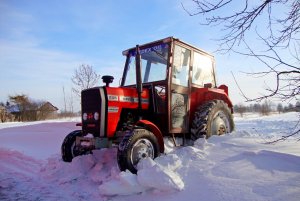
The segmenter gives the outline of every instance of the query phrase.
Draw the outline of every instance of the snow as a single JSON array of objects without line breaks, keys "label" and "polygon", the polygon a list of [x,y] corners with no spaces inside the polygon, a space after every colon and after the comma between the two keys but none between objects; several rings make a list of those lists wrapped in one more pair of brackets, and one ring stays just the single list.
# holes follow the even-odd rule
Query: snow
[{"label": "snow", "polygon": [[231,134],[222,136],[214,136],[208,139],[198,139],[193,146],[173,147],[171,142],[165,139],[165,145],[167,152],[154,160],[150,159],[143,159],[138,165],[138,172],[136,176],[128,171],[120,172],[117,166],[116,148],[97,150],[91,154],[77,157],[70,163],[63,162],[60,157],[60,146],[64,137],[73,130],[77,129],[75,123],[78,119],[57,120],[29,123],[10,123],[0,124],[0,200],[121,200],[128,201],[173,200],[177,201],[184,200],[223,200],[228,201],[239,200],[281,200],[298,201],[300,197],[300,153],[298,136],[292,137],[284,141],[273,144],[266,143],[292,132],[296,129],[299,117],[297,113],[286,113],[281,115],[275,114],[267,117],[255,116],[246,114],[243,118],[235,117],[236,131]]}]

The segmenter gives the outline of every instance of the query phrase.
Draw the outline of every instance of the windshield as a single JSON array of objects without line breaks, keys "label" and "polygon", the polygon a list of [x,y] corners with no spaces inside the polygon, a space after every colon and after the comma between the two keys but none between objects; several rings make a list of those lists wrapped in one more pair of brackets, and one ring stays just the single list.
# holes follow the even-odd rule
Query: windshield
[{"label": "windshield", "polygon": [[[169,45],[164,43],[161,44],[152,46],[145,47],[147,48],[142,48],[140,49],[142,65],[142,73],[141,71],[142,78],[142,82],[144,83],[158,81],[167,79],[166,78],[166,74],[168,55]],[[126,79],[124,83],[125,87],[127,85],[132,85],[136,84],[136,74],[135,59],[136,51],[132,49],[129,53],[129,60],[127,68]]]}]

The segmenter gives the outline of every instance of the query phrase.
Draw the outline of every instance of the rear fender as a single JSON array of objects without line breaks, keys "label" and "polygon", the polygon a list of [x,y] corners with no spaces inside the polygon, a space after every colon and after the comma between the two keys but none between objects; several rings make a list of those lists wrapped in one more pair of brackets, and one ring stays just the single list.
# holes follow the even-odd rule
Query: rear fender
[{"label": "rear fender", "polygon": [[190,122],[192,122],[194,117],[194,114],[197,109],[197,107],[205,103],[206,102],[214,100],[221,100],[225,102],[231,110],[232,114],[233,112],[233,105],[229,97],[228,96],[228,88],[226,85],[222,85],[218,88],[197,88],[193,87],[192,90],[191,97],[190,118]]},{"label": "rear fender", "polygon": [[164,145],[163,136],[160,130],[156,125],[151,122],[147,120],[140,120],[135,124],[138,126],[142,126],[144,127],[153,133],[155,136],[157,138],[160,149],[160,152],[163,153],[164,153]]},{"label": "rear fender", "polygon": [[233,105],[226,92],[226,91],[221,90],[219,91],[208,91],[204,94],[205,100],[205,102],[213,100],[221,100],[225,102],[229,107],[230,108],[232,109],[233,107]]}]

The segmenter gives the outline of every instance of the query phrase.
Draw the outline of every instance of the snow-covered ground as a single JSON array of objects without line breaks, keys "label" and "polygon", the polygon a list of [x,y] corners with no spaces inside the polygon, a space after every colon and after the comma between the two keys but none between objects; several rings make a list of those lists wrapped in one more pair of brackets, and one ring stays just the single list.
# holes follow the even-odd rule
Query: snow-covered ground
[{"label": "snow-covered ground", "polygon": [[165,144],[168,152],[154,160],[147,159],[139,163],[137,176],[127,172],[120,172],[117,166],[115,149],[106,149],[94,151],[93,155],[86,155],[75,158],[72,163],[63,163],[60,158],[60,145],[66,134],[76,129],[74,120],[35,122],[37,123],[8,123],[0,124],[0,200],[121,200],[128,201],[173,200],[177,201],[186,200],[226,200],[230,201],[235,200],[241,201],[246,200],[281,200],[298,201],[300,197],[300,144],[297,140],[300,136],[292,137],[287,140],[273,144],[266,143],[293,132],[298,122],[298,114],[294,113],[261,117],[250,115],[235,118],[236,130],[233,134],[218,137],[214,136],[207,140],[200,139],[192,146],[174,148],[168,140]]}]

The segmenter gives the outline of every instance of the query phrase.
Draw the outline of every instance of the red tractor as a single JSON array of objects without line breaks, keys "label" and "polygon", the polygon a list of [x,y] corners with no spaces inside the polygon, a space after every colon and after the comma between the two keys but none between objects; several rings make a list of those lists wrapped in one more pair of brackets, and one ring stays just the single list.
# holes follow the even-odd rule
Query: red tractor
[{"label": "red tractor", "polygon": [[102,76],[105,86],[86,89],[81,92],[82,129],[74,131],[67,135],[61,147],[62,159],[67,162],[71,162],[73,158],[79,155],[90,153],[95,149],[108,148],[118,145],[117,159],[120,170],[123,171],[127,169],[136,174],[136,165],[142,158],[151,157],[152,159],[164,152],[164,137],[170,136],[176,145],[175,137],[182,138],[183,145],[188,141],[194,141],[199,138],[204,137],[208,138],[212,135],[220,135],[231,132],[234,128],[233,116],[233,106],[228,96],[228,89],[226,85],[217,86],[216,82],[214,57],[204,51],[173,37],[169,37],[164,39],[142,45],[124,51],[122,55],[126,56],[126,60],[120,87],[112,87],[108,85],[114,81],[112,76]]}]

